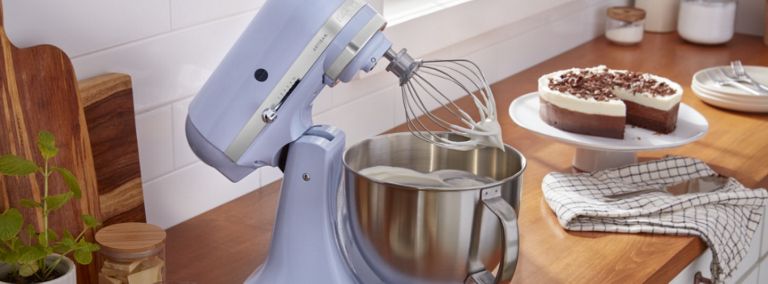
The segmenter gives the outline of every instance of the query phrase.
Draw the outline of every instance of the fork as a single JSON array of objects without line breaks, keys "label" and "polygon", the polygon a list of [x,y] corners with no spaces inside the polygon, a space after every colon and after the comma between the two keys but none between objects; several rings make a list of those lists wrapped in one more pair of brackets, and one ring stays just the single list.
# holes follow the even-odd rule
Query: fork
[{"label": "fork", "polygon": [[704,73],[715,83],[719,85],[728,85],[733,86],[748,92],[754,95],[763,95],[761,92],[729,77],[722,69],[719,68],[715,70],[708,70]]},{"label": "fork", "polygon": [[754,86],[759,89],[763,92],[768,92],[768,87],[758,82],[747,73],[744,68],[740,60],[734,60],[736,61],[731,61],[730,65],[735,77],[734,79],[747,83]]}]

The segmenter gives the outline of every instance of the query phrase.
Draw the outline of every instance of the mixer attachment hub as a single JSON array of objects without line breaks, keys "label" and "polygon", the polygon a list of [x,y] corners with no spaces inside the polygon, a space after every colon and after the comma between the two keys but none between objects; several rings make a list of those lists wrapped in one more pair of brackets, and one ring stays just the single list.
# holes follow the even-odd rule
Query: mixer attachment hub
[{"label": "mixer attachment hub", "polygon": [[403,49],[398,52],[396,52],[390,48],[383,56],[388,59],[390,63],[386,68],[386,70],[396,75],[400,80],[400,86],[407,84],[413,75],[416,70],[421,66],[421,60],[415,60],[407,53],[407,49]]}]

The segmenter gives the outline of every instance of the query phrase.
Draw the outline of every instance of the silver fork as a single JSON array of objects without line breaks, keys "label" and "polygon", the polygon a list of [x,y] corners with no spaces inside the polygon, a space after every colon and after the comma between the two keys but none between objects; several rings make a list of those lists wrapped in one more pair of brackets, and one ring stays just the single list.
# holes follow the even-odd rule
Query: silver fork
[{"label": "silver fork", "polygon": [[735,77],[734,79],[747,83],[754,86],[759,89],[763,92],[768,92],[768,87],[758,82],[747,73],[744,68],[740,60],[734,60],[736,61],[731,61],[730,65]]},{"label": "silver fork", "polygon": [[715,70],[708,70],[704,73],[710,78],[710,80],[719,85],[728,85],[733,86],[748,92],[749,93],[755,95],[763,95],[761,92],[729,77],[722,69],[718,68]]}]

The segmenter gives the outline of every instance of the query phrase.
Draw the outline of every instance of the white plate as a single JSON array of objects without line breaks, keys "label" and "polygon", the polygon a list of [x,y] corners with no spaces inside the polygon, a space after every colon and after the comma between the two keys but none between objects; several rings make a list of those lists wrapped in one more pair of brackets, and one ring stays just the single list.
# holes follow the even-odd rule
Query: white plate
[{"label": "white plate", "polygon": [[749,104],[764,105],[768,105],[768,96],[748,96],[734,95],[723,93],[719,93],[704,89],[698,85],[692,84],[691,88],[694,92],[701,93],[705,94],[711,97],[740,104]]},{"label": "white plate", "polygon": [[[705,74],[706,71],[711,70],[715,70],[721,68],[730,69],[730,66],[718,66],[714,67],[703,69],[694,74],[692,80],[692,84],[696,84],[706,90],[720,93],[724,93],[743,96],[755,96],[736,87],[728,86],[721,86],[713,83],[710,77]],[[744,66],[746,72],[755,80],[765,85],[768,85],[768,67],[756,66]]]},{"label": "white plate", "polygon": [[703,101],[714,106],[737,111],[747,112],[764,113],[768,113],[768,105],[764,104],[747,103],[743,103],[737,102],[730,100],[725,100],[714,96],[705,91],[703,91],[697,88],[691,88],[696,96]]},{"label": "white plate", "polygon": [[564,143],[572,144],[584,149],[629,152],[645,150],[653,150],[676,147],[693,142],[704,136],[708,129],[708,122],[702,115],[692,108],[682,103],[679,107],[678,122],[676,130],[668,134],[659,134],[653,131],[626,125],[624,139],[614,139],[574,133],[564,131],[551,126],[542,120],[539,115],[539,97],[537,91],[520,97],[511,103],[509,110],[509,114],[513,121],[520,126],[536,133],[553,138]]}]

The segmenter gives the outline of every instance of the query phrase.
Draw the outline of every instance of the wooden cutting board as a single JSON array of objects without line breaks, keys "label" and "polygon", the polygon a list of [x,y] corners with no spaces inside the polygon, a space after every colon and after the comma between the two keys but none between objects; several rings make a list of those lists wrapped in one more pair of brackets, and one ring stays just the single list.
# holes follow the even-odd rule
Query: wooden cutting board
[{"label": "wooden cutting board", "polygon": [[[90,214],[100,218],[100,210],[96,196],[98,196],[92,152],[82,104],[78,95],[78,84],[70,60],[64,52],[52,45],[43,45],[20,49],[14,46],[7,37],[2,25],[2,9],[0,6],[0,54],[0,125],[0,153],[6,154],[10,153],[33,160],[39,164],[44,161],[37,151],[36,142],[37,133],[42,130],[47,130],[55,135],[59,149],[59,154],[51,163],[70,169],[78,179],[83,193],[79,201],[70,203],[61,208],[49,217],[49,222],[59,231],[64,228],[75,234],[83,229],[80,214]],[[42,182],[39,178],[0,176],[0,201],[4,210],[10,206],[18,207],[20,199],[25,198],[40,201]],[[78,266],[78,283],[96,283],[96,265]],[[61,178],[51,178],[51,194],[63,193],[68,190]],[[41,218],[33,209],[20,209],[28,220],[36,220],[39,229]],[[92,240],[93,232],[88,232],[86,236]]]},{"label": "wooden cutting board", "polygon": [[102,222],[106,225],[127,222],[146,222],[145,216],[136,131],[131,78],[125,74],[111,73],[79,81],[81,100],[84,106],[84,111],[90,139],[97,182],[99,204]]}]

